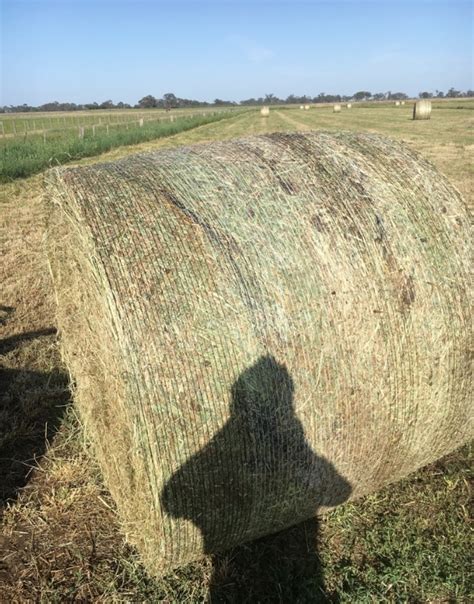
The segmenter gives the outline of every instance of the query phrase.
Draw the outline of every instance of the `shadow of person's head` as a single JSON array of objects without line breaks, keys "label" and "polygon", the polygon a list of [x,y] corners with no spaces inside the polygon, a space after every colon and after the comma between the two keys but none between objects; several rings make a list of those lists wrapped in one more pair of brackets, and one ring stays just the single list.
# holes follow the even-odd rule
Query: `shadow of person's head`
[{"label": "shadow of person's head", "polygon": [[[335,506],[346,500],[351,492],[350,484],[338,472],[332,463],[323,456],[316,454],[307,439],[303,426],[296,412],[294,400],[295,388],[293,380],[286,366],[270,355],[265,355],[241,373],[232,386],[229,419],[213,436],[207,444],[189,458],[173,475],[165,485],[161,498],[166,513],[173,518],[185,518],[192,521],[202,535],[204,553],[215,554],[257,538],[274,533],[313,517],[312,529],[315,536],[305,539],[301,552],[293,544],[290,565],[306,567],[322,585],[316,548],[317,511],[322,506]],[[255,542],[255,547],[265,547],[261,568],[263,575],[268,571],[263,559],[272,559],[273,569],[278,567],[276,556],[285,549],[286,545],[276,548],[267,541]],[[211,593],[222,578],[222,573],[217,571],[211,583]],[[247,559],[246,555],[235,554],[234,560]],[[248,588],[250,594],[253,587],[242,584],[238,589]],[[280,532],[278,543],[286,543]],[[242,575],[251,579],[247,569]],[[237,551],[247,551],[247,546]]]},{"label": "shadow of person's head", "polygon": [[278,363],[273,356],[267,355],[260,358],[254,365],[242,372],[232,387],[231,393],[232,395],[230,407],[231,419],[241,421],[242,437],[246,438],[251,433],[259,433],[262,438],[271,438],[277,433],[290,428],[295,419],[293,405],[294,386],[293,381],[285,365]]}]

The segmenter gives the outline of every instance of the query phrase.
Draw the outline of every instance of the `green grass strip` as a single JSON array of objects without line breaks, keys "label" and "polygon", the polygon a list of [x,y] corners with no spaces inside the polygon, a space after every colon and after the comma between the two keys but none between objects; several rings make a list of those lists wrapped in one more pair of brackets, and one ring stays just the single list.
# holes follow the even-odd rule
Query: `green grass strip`
[{"label": "green grass strip", "polygon": [[174,121],[144,123],[143,127],[136,125],[129,129],[110,130],[108,134],[100,132],[93,136],[90,127],[85,131],[84,138],[78,138],[78,130],[58,131],[49,133],[50,139],[43,140],[43,135],[35,135],[31,138],[17,139],[6,139],[1,143],[0,182],[6,182],[16,179],[30,176],[46,168],[82,158],[98,155],[120,146],[132,145],[160,138],[171,136],[190,129],[236,116],[238,112],[224,112],[211,115],[178,118]]}]

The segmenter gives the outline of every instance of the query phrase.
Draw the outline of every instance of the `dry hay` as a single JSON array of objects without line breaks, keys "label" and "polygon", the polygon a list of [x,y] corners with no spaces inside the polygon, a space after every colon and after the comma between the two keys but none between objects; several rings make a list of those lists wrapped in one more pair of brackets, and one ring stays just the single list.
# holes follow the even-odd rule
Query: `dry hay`
[{"label": "dry hay", "polygon": [[339,104],[335,104],[333,108],[333,111],[334,113],[341,112],[341,105]]},{"label": "dry hay", "polygon": [[304,105],[304,110],[308,110],[310,109],[310,105],[309,104],[305,104],[307,105]]},{"label": "dry hay", "polygon": [[352,103],[347,103],[346,108],[347,106],[347,110],[348,109],[352,108]]},{"label": "dry hay", "polygon": [[398,101],[395,101],[395,106],[400,106],[400,101],[396,100]]},{"label": "dry hay", "polygon": [[416,101],[413,108],[413,120],[430,120],[432,106],[430,100],[422,99],[423,100]]},{"label": "dry hay", "polygon": [[268,135],[131,156],[119,161],[79,168],[57,169],[50,172],[48,250],[55,286],[64,358],[74,379],[76,403],[123,521],[127,538],[138,547],[149,570],[156,574],[199,557],[281,529],[393,481],[455,449],[473,435],[469,374],[469,350],[472,346],[467,212],[459,194],[429,163],[399,143],[373,134],[309,132]]},{"label": "dry hay", "polygon": [[263,106],[260,111],[260,113],[262,117],[268,117],[270,112],[269,107],[265,106]]}]

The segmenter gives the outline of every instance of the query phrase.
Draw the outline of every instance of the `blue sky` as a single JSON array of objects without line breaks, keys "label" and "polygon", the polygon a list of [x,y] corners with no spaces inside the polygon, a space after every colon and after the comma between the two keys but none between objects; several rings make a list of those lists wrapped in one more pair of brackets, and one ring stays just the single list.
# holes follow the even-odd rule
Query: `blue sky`
[{"label": "blue sky", "polygon": [[222,1],[176,0],[169,2],[154,0],[1,0],[2,63],[0,104],[40,104],[48,101],[101,102],[107,99],[133,103],[148,93],[160,98],[165,92],[174,92],[177,96],[211,101],[215,98],[239,100],[271,93],[284,97],[292,93],[314,96],[320,92],[350,94],[358,90],[404,92],[414,96],[421,90],[473,89],[473,9],[470,1],[449,0],[295,1]]}]

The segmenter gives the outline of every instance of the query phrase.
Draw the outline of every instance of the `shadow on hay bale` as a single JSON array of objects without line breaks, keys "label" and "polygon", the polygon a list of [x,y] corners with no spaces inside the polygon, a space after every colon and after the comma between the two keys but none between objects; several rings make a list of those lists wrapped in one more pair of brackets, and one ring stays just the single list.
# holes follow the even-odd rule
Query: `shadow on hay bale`
[{"label": "shadow on hay bale", "polygon": [[[351,486],[326,459],[315,454],[306,439],[302,425],[294,410],[294,384],[285,366],[280,364],[272,356],[264,356],[242,374],[233,385],[229,419],[220,431],[197,453],[190,458],[169,480],[162,493],[163,509],[173,518],[190,520],[202,534],[204,554],[213,554],[227,548],[229,543],[244,543],[260,535],[265,535],[275,530],[275,517],[280,518],[281,528],[293,525],[295,516],[305,518],[316,515],[319,506],[333,507],[347,501],[351,492]],[[322,582],[317,553],[317,522],[314,522],[313,533],[301,546],[305,562],[313,565],[312,574],[318,573]],[[211,581],[211,593],[219,588],[219,581],[215,577]],[[265,593],[269,597],[272,582],[266,582]],[[276,582],[273,586],[277,600],[279,587]],[[257,449],[254,443],[262,443]]]},{"label": "shadow on hay bale", "polygon": [[[461,195],[424,159],[400,143],[374,134],[310,132],[280,133],[127,157],[119,162],[52,171],[47,244],[56,291],[64,355],[76,384],[76,403],[131,542],[137,545],[150,572],[159,574],[215,549],[223,550],[326,511],[348,494],[358,497],[398,479],[460,446],[472,436],[471,383],[469,377],[469,351],[471,344],[469,219]],[[292,433],[284,433],[278,419],[246,415],[241,390],[254,392],[256,410],[275,400]],[[212,503],[208,519],[192,495],[206,488]],[[307,477],[312,463],[314,482]]]}]

